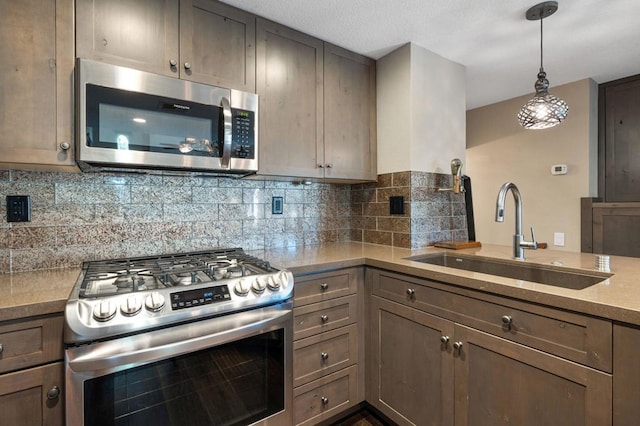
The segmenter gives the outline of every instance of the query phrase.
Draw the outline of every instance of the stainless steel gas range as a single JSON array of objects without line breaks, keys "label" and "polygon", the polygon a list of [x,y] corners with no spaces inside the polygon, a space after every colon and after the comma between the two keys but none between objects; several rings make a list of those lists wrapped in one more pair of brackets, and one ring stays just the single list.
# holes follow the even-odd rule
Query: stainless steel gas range
[{"label": "stainless steel gas range", "polygon": [[68,425],[135,425],[139,424],[170,425],[287,425],[292,423],[292,296],[294,281],[291,272],[273,267],[269,262],[246,254],[241,248],[179,254],[86,262],[66,306],[65,325],[66,412]]}]

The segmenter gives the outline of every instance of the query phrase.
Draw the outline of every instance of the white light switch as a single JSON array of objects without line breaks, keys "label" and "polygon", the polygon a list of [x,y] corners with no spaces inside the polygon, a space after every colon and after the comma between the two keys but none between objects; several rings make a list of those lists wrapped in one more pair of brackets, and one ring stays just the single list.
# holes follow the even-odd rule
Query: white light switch
[{"label": "white light switch", "polygon": [[557,246],[564,246],[565,244],[565,234],[560,232],[555,232],[554,235],[554,245]]}]

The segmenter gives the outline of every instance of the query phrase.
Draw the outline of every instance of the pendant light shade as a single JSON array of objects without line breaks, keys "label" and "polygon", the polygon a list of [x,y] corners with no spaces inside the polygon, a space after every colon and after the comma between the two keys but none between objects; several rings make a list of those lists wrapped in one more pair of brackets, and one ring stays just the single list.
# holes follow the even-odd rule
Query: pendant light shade
[{"label": "pendant light shade", "polygon": [[568,106],[565,101],[549,93],[548,92],[549,82],[546,77],[546,73],[543,67],[543,31],[542,22],[544,18],[549,16],[555,12],[558,7],[558,3],[554,1],[548,1],[534,6],[527,11],[526,16],[527,20],[540,20],[540,68],[535,85],[536,95],[522,107],[517,116],[520,125],[527,129],[544,129],[552,127],[564,121],[568,114]]}]

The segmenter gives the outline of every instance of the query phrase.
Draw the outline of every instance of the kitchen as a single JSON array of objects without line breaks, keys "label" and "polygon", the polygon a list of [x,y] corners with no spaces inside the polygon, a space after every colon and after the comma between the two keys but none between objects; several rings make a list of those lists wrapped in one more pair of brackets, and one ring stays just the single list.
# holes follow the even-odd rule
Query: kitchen
[{"label": "kitchen", "polygon": [[[409,194],[448,185],[449,161],[456,156],[464,160],[466,174],[473,177],[477,220],[493,222],[492,204],[500,184],[508,178],[517,182],[524,194],[524,221],[535,225],[539,238],[550,239],[554,231],[565,231],[567,236],[566,250],[578,252],[576,225],[578,212],[567,214],[561,229],[552,228],[535,209],[538,199],[545,198],[524,182],[517,181],[513,171],[497,177],[500,181],[486,190],[481,187],[485,181],[480,162],[473,162],[474,148],[465,153],[465,130],[459,126],[451,129],[439,129],[451,137],[452,145],[422,148],[412,135],[426,130],[407,128],[406,142],[414,160],[422,156],[434,160],[427,168],[414,167],[406,157],[404,167],[394,169],[385,163],[395,157],[378,145],[378,175],[384,175],[377,186],[327,184],[306,175],[309,181],[253,180],[172,176],[79,174],[60,171],[32,171],[11,167],[1,171],[3,193],[30,195],[32,206],[31,221],[26,226],[3,223],[0,230],[5,245],[0,251],[2,270],[8,272],[51,269],[51,274],[66,274],[56,268],[78,266],[84,260],[142,256],[239,246],[247,250],[268,250],[260,257],[293,269],[297,264],[275,253],[282,251],[297,259],[310,247],[320,243],[363,241],[413,248],[414,236],[410,216],[399,218],[381,213],[377,220],[389,228],[368,229],[366,224],[387,203],[369,198],[373,192],[381,196]],[[408,207],[438,212],[439,221],[431,221],[416,233],[450,238],[467,230],[460,223],[459,199],[453,198],[449,210],[442,199],[428,198],[407,202]],[[393,67],[404,73],[415,64],[406,62],[407,54],[429,64],[441,63],[457,80],[456,88],[464,87],[464,69],[416,46],[409,46],[395,53],[406,60],[377,65],[378,76]],[[588,121],[589,114],[579,108],[585,97],[593,96],[592,82],[579,82],[576,88],[553,87],[553,92],[568,101],[572,116]],[[508,246],[511,239],[511,225],[482,225],[478,222],[478,241]],[[71,134],[71,112],[65,117],[65,108],[58,108],[57,114],[35,113],[45,130],[49,125],[56,132]],[[443,91],[433,95],[448,98],[458,123],[464,123],[464,90]],[[581,122],[577,130],[570,119],[557,128],[558,132],[569,132],[558,139],[584,140],[590,126]],[[374,212],[352,222],[354,196],[358,197],[357,207],[369,208]],[[426,183],[412,189],[407,170],[415,171]],[[273,214],[273,197],[283,197],[283,215]],[[51,87],[35,88],[17,86],[25,94],[36,90],[43,96],[50,94]],[[62,41],[74,37],[70,26],[57,26]],[[56,160],[65,155],[56,148],[63,138],[57,136],[52,144]],[[586,179],[580,175],[581,193],[575,197],[594,195],[584,188]],[[55,11],[42,8],[43,20],[49,22]],[[33,134],[33,140],[51,140],[52,132],[41,135]],[[71,91],[70,81],[61,82],[60,91]],[[388,80],[391,85],[407,87],[407,82]],[[40,297],[54,290],[48,288],[45,280]],[[388,128],[378,123],[378,139]],[[378,118],[386,103],[377,100]],[[581,172],[588,160],[583,159],[575,169]],[[427,132],[435,141],[440,136],[428,128]],[[24,112],[13,121],[28,120]],[[19,285],[11,292],[21,298]],[[439,152],[437,159],[428,153],[430,149]],[[398,114],[408,111],[410,99]],[[507,163],[510,167],[519,168],[517,161]],[[530,258],[545,255],[531,252]],[[9,138],[25,137],[9,133]],[[32,150],[29,156],[42,155]],[[77,276],[67,281],[72,285]],[[70,45],[61,41],[61,47]],[[570,161],[558,158],[557,162]]]}]

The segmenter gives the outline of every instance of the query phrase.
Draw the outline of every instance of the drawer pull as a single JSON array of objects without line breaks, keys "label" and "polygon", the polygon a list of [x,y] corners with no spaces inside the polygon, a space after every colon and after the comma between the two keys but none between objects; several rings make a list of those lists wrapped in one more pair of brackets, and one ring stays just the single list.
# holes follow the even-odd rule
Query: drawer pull
[{"label": "drawer pull", "polygon": [[324,406],[328,405],[329,401],[329,399],[327,397],[323,396],[322,398],[321,396],[321,401]]},{"label": "drawer pull", "polygon": [[328,290],[329,286],[326,282],[321,284],[321,289],[324,291]]},{"label": "drawer pull", "polygon": [[328,316],[326,315],[322,315],[321,318],[322,323],[327,323],[329,320]]},{"label": "drawer pull", "polygon": [[55,400],[59,397],[60,393],[60,388],[57,386],[53,386],[47,393],[47,399],[50,400]]},{"label": "drawer pull", "polygon": [[503,315],[501,319],[503,324],[504,325],[508,327],[511,326],[512,322],[512,317],[508,315]]},{"label": "drawer pull", "polygon": [[411,297],[415,295],[415,289],[409,288],[409,290],[408,288],[406,292],[407,294],[407,295]]},{"label": "drawer pull", "polygon": [[460,351],[463,345],[463,343],[458,341],[459,342],[454,342],[453,345],[454,350],[459,351]]},{"label": "drawer pull", "polygon": [[0,342],[0,354],[2,354],[3,350],[3,346]]},{"label": "drawer pull", "polygon": [[442,344],[446,344],[448,343],[450,339],[449,336],[443,335],[442,337],[441,335],[440,341]]},{"label": "drawer pull", "polygon": [[322,360],[326,360],[325,361],[328,359],[329,355],[327,352],[322,352],[321,355]]}]

